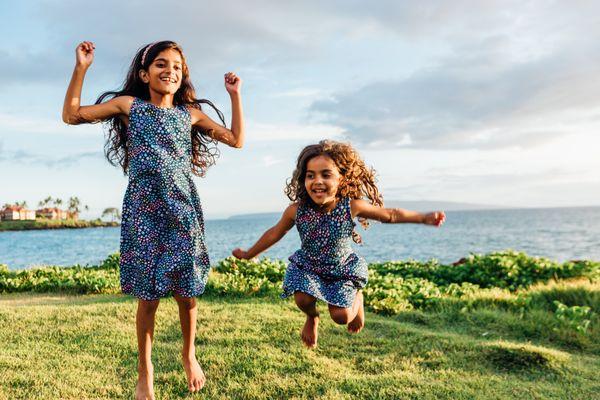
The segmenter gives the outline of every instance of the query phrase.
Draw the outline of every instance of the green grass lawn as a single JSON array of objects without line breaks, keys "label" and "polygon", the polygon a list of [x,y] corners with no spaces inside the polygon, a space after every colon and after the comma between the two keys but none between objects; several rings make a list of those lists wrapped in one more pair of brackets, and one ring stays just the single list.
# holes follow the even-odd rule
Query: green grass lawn
[{"label": "green grass lawn", "polygon": [[[359,335],[351,335],[323,315],[318,348],[310,351],[301,345],[298,334],[304,319],[291,300],[282,301],[273,295],[248,297],[208,295],[200,298],[197,345],[198,356],[207,376],[207,384],[199,395],[189,395],[179,357],[181,339],[176,303],[171,299],[163,300],[157,314],[154,351],[156,399],[271,399],[288,398],[353,399],[475,399],[587,399],[600,398],[600,352],[598,348],[598,330],[595,326],[585,335],[574,331],[554,336],[551,327],[545,328],[543,311],[533,311],[524,317],[513,311],[481,305],[462,312],[450,306],[429,311],[410,310],[388,317],[367,312],[366,326]],[[136,377],[135,299],[117,294],[79,295],[18,293],[0,295],[0,399],[132,399]],[[553,291],[582,291],[595,305],[600,295],[600,284],[576,282],[567,287],[557,288],[555,284],[542,285],[532,289],[542,298]]]}]

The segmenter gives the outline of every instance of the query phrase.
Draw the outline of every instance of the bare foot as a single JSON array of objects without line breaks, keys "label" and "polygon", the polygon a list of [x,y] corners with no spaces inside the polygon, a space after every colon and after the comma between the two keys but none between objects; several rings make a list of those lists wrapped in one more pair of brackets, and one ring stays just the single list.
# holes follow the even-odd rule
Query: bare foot
[{"label": "bare foot", "polygon": [[199,364],[195,358],[188,359],[187,357],[183,357],[183,364],[187,377],[188,383],[188,387],[191,392],[196,392],[200,391],[203,387],[205,383],[206,379],[204,373]]},{"label": "bare foot", "polygon": [[354,333],[359,333],[364,326],[364,302],[363,296],[361,290],[357,294],[357,299],[360,303],[359,304],[359,308],[356,316],[353,320],[348,323],[347,328],[349,332]]},{"label": "bare foot", "polygon": [[148,367],[138,367],[138,381],[136,387],[135,400],[154,400],[153,379],[153,366],[151,365]]},{"label": "bare foot", "polygon": [[318,336],[318,331],[319,317],[313,317],[307,316],[307,318],[303,328],[301,332],[301,337],[302,341],[306,347],[311,348],[316,348],[317,344]]}]

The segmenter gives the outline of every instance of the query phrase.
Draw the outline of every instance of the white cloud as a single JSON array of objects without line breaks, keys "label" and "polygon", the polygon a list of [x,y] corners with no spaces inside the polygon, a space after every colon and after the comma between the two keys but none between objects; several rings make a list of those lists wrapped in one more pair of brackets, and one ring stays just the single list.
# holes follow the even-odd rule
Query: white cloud
[{"label": "white cloud", "polygon": [[246,128],[248,141],[272,141],[276,142],[293,141],[317,141],[325,138],[336,139],[342,139],[341,128],[324,124],[308,124],[304,125],[289,123],[274,124],[249,120]]}]

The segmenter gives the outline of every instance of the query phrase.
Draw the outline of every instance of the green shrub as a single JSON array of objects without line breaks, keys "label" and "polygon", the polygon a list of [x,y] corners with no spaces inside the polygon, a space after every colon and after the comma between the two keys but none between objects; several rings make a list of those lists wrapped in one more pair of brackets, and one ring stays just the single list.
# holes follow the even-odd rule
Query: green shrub
[{"label": "green shrub", "polygon": [[[524,291],[532,284],[554,279],[585,277],[591,280],[596,279],[600,271],[600,263],[591,261],[572,261],[561,264],[540,257],[529,257],[524,253],[506,251],[482,255],[472,254],[456,265],[443,265],[434,260],[422,263],[414,260],[370,264],[369,282],[364,291],[365,305],[374,312],[392,315],[411,309],[468,311],[480,307],[490,307],[516,313],[522,318],[528,310],[534,308],[555,314],[562,324],[582,332],[587,330],[593,315],[588,307],[569,307],[550,302],[565,298],[584,299],[574,304],[596,304],[595,297],[588,296],[589,290],[584,293],[574,293],[574,289],[546,292],[536,290]],[[27,292],[112,293],[119,291],[119,253],[109,256],[97,266],[48,267],[10,272],[6,265],[0,265],[0,293]],[[218,296],[276,295],[280,293],[283,277],[287,266],[284,261],[266,259],[256,260],[240,260],[230,257],[216,263],[207,283],[206,293]]]},{"label": "green shrub", "polygon": [[556,306],[555,317],[565,325],[581,333],[585,334],[587,331],[590,324],[593,313],[591,312],[591,308],[587,306],[573,306],[569,307],[559,301],[554,301],[554,305]]}]

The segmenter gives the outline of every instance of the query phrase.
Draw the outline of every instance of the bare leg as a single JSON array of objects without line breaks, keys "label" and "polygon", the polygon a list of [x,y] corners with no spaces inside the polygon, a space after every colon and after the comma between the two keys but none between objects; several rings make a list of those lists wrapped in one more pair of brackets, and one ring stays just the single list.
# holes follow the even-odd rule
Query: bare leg
[{"label": "bare leg", "polygon": [[294,294],[295,301],[298,307],[306,314],[307,318],[301,333],[301,338],[304,344],[309,348],[315,348],[317,345],[318,335],[319,313],[316,307],[316,298],[305,293],[297,291]]},{"label": "bare leg", "polygon": [[159,304],[159,300],[148,301],[139,299],[136,317],[136,328],[138,344],[138,381],[136,387],[135,400],[154,400],[153,379],[153,366],[151,360],[151,354],[155,320],[155,314]]},{"label": "bare leg", "polygon": [[359,333],[364,326],[365,317],[364,314],[364,300],[363,296],[362,291],[358,291],[356,297],[354,305],[355,307],[358,303],[358,309],[355,318],[348,323],[348,331],[352,333]]},{"label": "bare leg", "polygon": [[196,331],[197,307],[195,298],[191,297],[182,297],[176,294],[174,297],[178,304],[180,321],[183,339],[182,357],[182,361],[186,374],[188,382],[188,387],[191,392],[197,392],[204,386],[206,378],[199,364],[196,359],[195,352],[195,348],[194,344]]},{"label": "bare leg", "polygon": [[361,291],[357,291],[352,307],[346,308],[336,306],[329,304],[329,311],[332,319],[337,323],[343,325],[348,324],[348,330],[353,333],[358,333],[364,325],[364,316],[363,297]]}]

